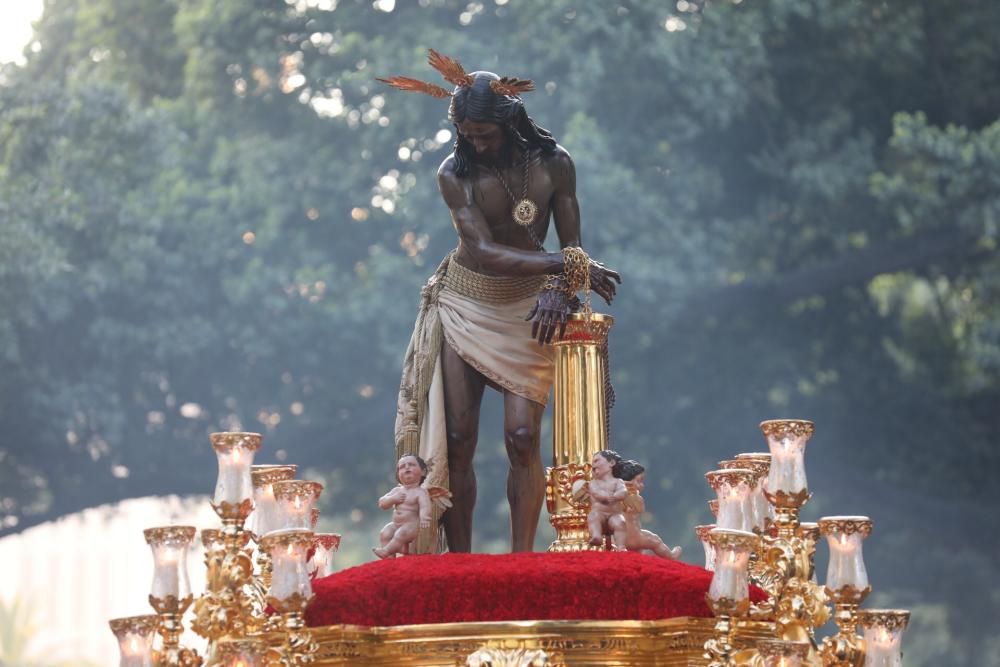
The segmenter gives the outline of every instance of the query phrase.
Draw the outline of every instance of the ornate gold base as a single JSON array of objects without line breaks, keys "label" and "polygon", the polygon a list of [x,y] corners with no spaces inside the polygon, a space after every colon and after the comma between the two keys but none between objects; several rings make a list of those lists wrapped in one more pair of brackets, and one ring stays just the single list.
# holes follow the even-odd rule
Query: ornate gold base
[{"label": "ornate gold base", "polygon": [[[628,665],[632,667],[656,667],[705,666],[704,644],[713,634],[716,619],[682,617],[660,621],[537,621],[439,624],[385,627],[333,626],[311,629],[313,638],[319,645],[311,667],[338,667],[364,665],[368,667],[435,667],[464,665],[467,656],[482,648],[544,650],[549,657],[551,667],[604,667]],[[733,644],[736,649],[751,647],[758,639],[774,638],[774,625],[769,623],[740,621],[733,635]]]}]

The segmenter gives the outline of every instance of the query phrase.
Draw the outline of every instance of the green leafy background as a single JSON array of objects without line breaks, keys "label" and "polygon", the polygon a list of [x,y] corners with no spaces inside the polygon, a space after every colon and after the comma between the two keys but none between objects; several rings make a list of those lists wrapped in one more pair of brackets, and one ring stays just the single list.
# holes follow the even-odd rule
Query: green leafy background
[{"label": "green leafy background", "polygon": [[[806,417],[818,424],[806,456],[813,497],[804,515],[870,514],[876,526],[865,552],[877,604],[914,610],[906,642],[909,665],[999,666],[996,497],[989,486],[1000,467],[1000,266],[996,254],[1000,206],[1000,52],[994,47],[1000,4],[987,0],[732,0],[657,2],[376,0],[48,0],[24,64],[0,70],[0,518],[5,534],[94,505],[147,494],[208,492],[215,476],[208,432],[240,427],[266,434],[259,462],[289,461],[326,483],[324,527],[345,534],[345,563],[362,561],[381,516],[373,501],[392,479],[391,433],[399,368],[423,281],[455,239],[432,176],[452,142],[442,101],[388,90],[373,77],[400,74],[436,80],[424,57],[432,47],[469,66],[536,80],[527,108],[575,156],[586,249],[624,275],[611,345],[618,404],[613,416],[613,446],[649,464],[648,525],[699,561],[692,525],[709,522],[703,473],[720,459],[765,446],[756,424],[765,417]],[[477,549],[503,551],[507,528],[499,399],[487,396],[478,454]]]}]

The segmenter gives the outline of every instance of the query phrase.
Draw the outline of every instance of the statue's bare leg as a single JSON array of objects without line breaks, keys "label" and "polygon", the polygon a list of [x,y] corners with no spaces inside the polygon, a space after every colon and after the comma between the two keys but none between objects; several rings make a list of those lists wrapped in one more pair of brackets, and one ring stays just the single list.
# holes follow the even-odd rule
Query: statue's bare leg
[{"label": "statue's bare leg", "polygon": [[620,515],[612,515],[608,522],[608,526],[612,533],[613,538],[613,543],[616,549],[623,550],[625,546],[626,528],[624,520],[622,519]]},{"label": "statue's bare leg", "polygon": [[505,444],[510,463],[507,481],[507,493],[511,515],[512,551],[532,551],[545,489],[544,471],[540,453],[540,425],[545,406],[504,390],[505,418]]},{"label": "statue's bare leg", "polygon": [[447,342],[443,340],[441,352],[448,453],[449,483],[453,506],[444,513],[443,520],[449,551],[454,552],[471,552],[471,540],[473,512],[476,500],[476,480],[472,464],[478,436],[480,405],[486,381],[480,373],[467,364],[451,347]]},{"label": "statue's bare leg", "polygon": [[588,515],[587,522],[591,537],[589,544],[592,546],[599,546],[603,544],[604,540],[604,521],[605,517],[599,513],[592,511]]}]

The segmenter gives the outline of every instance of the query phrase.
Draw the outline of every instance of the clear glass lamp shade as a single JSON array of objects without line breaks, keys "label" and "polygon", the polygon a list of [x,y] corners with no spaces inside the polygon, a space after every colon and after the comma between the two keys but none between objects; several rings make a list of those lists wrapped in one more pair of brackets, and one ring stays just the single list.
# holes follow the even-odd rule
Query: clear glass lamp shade
[{"label": "clear glass lamp shade", "polygon": [[112,619],[109,624],[119,643],[120,656],[119,667],[154,667],[153,656],[153,645],[159,618],[155,615],[145,615],[124,618]]},{"label": "clear glass lamp shade", "polygon": [[802,667],[810,647],[808,643],[802,642],[779,640],[762,640],[757,643],[758,651],[762,659],[763,667]]},{"label": "clear glass lamp shade", "polygon": [[231,639],[227,640],[220,640],[216,645],[216,662],[213,663],[213,667],[265,667],[268,648],[264,640],[254,639]]},{"label": "clear glass lamp shade", "polygon": [[293,465],[252,465],[251,470],[251,475],[253,490],[254,509],[247,521],[248,529],[254,534],[257,539],[273,531],[283,528],[282,517],[274,491],[273,484],[280,481],[292,480],[296,474],[297,466]]},{"label": "clear glass lamp shade", "polygon": [[860,591],[870,586],[863,556],[863,541],[870,533],[872,524],[868,517],[860,516],[834,516],[821,518],[818,523],[821,533],[826,536],[830,552],[830,556],[825,585],[827,589],[835,592],[850,587]]},{"label": "clear glass lamp shade", "polygon": [[191,593],[187,567],[187,555],[196,531],[193,526],[168,526],[146,529],[144,533],[147,542],[151,547],[154,564],[153,580],[150,593],[152,597],[164,601],[171,598],[180,601],[188,597]]},{"label": "clear glass lamp shade", "polygon": [[769,453],[741,453],[736,456],[736,462],[745,461],[752,461],[764,469],[755,475],[755,481],[751,489],[750,498],[754,528],[762,530],[766,527],[766,519],[774,519],[774,508],[768,501],[764,492],[768,479],[771,458]]},{"label": "clear glass lamp shade", "polygon": [[760,427],[767,440],[770,454],[769,471],[767,481],[767,491],[774,496],[786,495],[798,497],[809,493],[804,462],[804,453],[806,445],[814,432],[814,424],[808,420],[794,419],[777,419],[761,422]]},{"label": "clear glass lamp shade", "polygon": [[749,599],[749,562],[750,554],[759,539],[753,532],[717,528],[709,532],[709,537],[715,549],[715,567],[708,593],[709,598],[716,601],[729,600],[735,603],[741,603]]},{"label": "clear glass lamp shade", "polygon": [[302,600],[307,600],[313,595],[308,565],[308,552],[314,543],[313,532],[304,530],[274,532],[261,540],[261,548],[272,556],[272,575],[269,597],[280,604],[297,597]]},{"label": "clear glass lamp shade", "polygon": [[252,484],[250,470],[253,460],[254,452],[237,447],[226,450],[217,450],[217,456],[219,468],[217,482],[213,499],[216,504],[225,502],[233,504],[238,504],[245,500],[253,497]]},{"label": "clear glass lamp shade", "polygon": [[311,531],[313,524],[313,510],[323,489],[323,485],[317,482],[298,480],[274,482],[273,487],[276,500],[275,509],[275,521],[272,532],[277,531]]},{"label": "clear glass lamp shade", "polygon": [[338,550],[341,537],[339,534],[317,533],[314,537],[315,543],[313,556],[309,564],[309,573],[316,578],[325,577],[334,572],[332,560],[334,554]]},{"label": "clear glass lamp shade", "polygon": [[858,619],[863,631],[865,647],[865,656],[864,667],[902,667],[902,651],[901,646],[902,636],[909,620],[910,612],[905,610],[887,610],[869,609],[858,611]]},{"label": "clear glass lamp shade", "polygon": [[716,557],[715,548],[712,544],[709,537],[710,531],[716,528],[716,524],[708,524],[706,525],[700,525],[695,527],[696,533],[703,547],[705,558],[705,563],[704,568],[709,571],[714,571],[715,567],[715,561]]},{"label": "clear glass lamp shade", "polygon": [[794,436],[789,433],[781,437],[768,437],[768,443],[772,454],[769,472],[767,480],[767,487],[772,493],[783,492],[790,494],[796,494],[807,489],[808,485],[804,462],[804,452],[808,438],[804,436]]},{"label": "clear glass lamp shade", "polygon": [[706,478],[717,494],[718,508],[716,523],[718,527],[731,530],[752,531],[754,526],[753,515],[753,510],[750,497],[753,477],[752,471],[741,469],[731,469],[713,471],[706,474]]}]

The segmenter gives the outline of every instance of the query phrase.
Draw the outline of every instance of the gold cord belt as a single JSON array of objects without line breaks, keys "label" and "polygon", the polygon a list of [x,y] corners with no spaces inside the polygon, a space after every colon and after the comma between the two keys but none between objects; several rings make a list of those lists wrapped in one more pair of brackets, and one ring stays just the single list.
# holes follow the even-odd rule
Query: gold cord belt
[{"label": "gold cord belt", "polygon": [[444,279],[444,286],[455,293],[487,303],[511,303],[537,295],[545,281],[546,276],[508,277],[490,276],[478,273],[462,266],[452,259],[448,266]]}]

